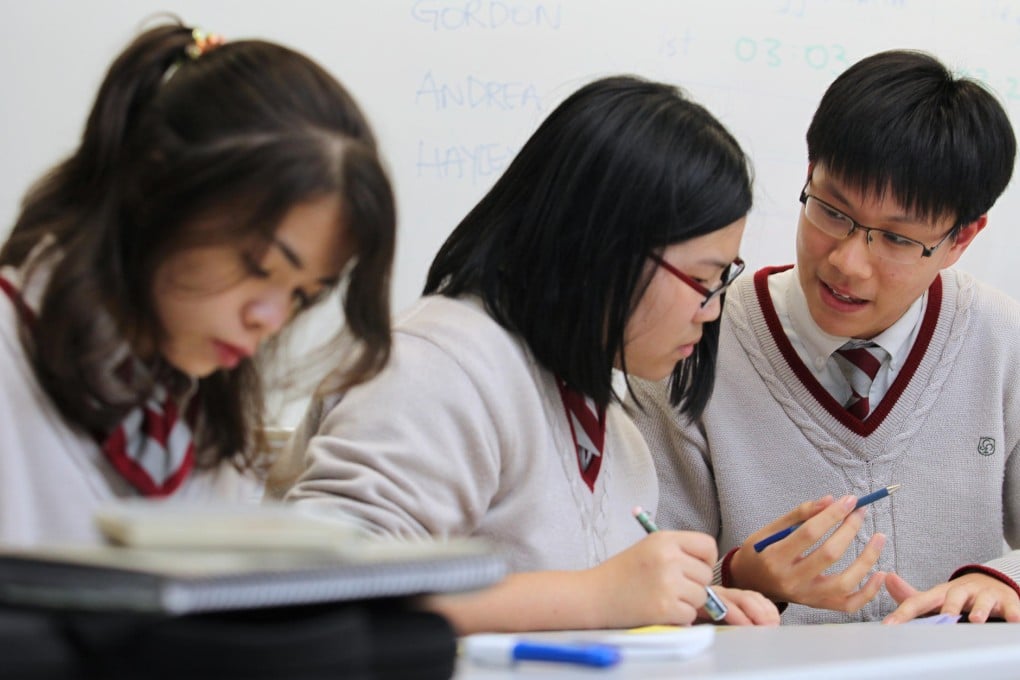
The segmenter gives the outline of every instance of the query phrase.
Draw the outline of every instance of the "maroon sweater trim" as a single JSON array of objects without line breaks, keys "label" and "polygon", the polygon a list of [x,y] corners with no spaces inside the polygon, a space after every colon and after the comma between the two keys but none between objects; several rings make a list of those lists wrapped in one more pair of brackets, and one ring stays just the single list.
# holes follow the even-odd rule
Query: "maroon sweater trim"
[{"label": "maroon sweater trim", "polygon": [[1020,598],[1020,585],[1010,577],[1002,572],[980,564],[971,564],[959,568],[950,577],[950,581],[964,575],[971,573],[979,573],[987,575],[996,579],[1011,587],[1017,594]]},{"label": "maroon sweater trim", "polygon": [[[722,587],[733,588],[739,588],[740,586],[735,584],[732,572],[732,560],[738,550],[740,550],[741,545],[730,550],[723,558],[720,573],[720,579]],[[780,614],[784,613],[788,606],[788,602],[774,602]]]},{"label": "maroon sweater trim", "polygon": [[941,276],[937,277],[928,289],[928,302],[917,338],[903,366],[889,390],[874,411],[863,421],[853,415],[822,386],[803,363],[784,332],[768,291],[768,276],[791,269],[792,265],[766,267],[755,273],[754,282],[756,295],[770,333],[787,364],[820,405],[847,428],[862,436],[868,436],[878,428],[894,406],[911,380],[926,352],[934,333],[942,303],[942,289]]},{"label": "maroon sweater trim", "polygon": [[734,585],[731,562],[735,554],[740,548],[739,546],[730,550],[724,557],[722,561],[721,572],[721,585],[725,587],[738,587]]},{"label": "maroon sweater trim", "polygon": [[35,321],[35,315],[23,300],[19,291],[5,277],[0,277],[0,289],[8,296],[18,313],[27,324],[34,325]]}]

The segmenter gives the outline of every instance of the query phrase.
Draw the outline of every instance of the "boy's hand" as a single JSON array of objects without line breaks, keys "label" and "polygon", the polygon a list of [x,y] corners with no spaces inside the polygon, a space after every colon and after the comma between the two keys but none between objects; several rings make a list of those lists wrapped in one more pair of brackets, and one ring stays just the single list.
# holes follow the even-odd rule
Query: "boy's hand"
[{"label": "boy's hand", "polygon": [[884,619],[882,623],[893,624],[903,623],[925,614],[938,613],[955,615],[969,612],[967,620],[972,623],[985,623],[990,616],[1000,618],[1010,622],[1020,622],[1020,597],[1012,587],[1002,581],[984,573],[969,573],[939,585],[927,591],[919,592],[897,574],[889,573],[886,579],[886,590],[900,606]]},{"label": "boy's hand", "polygon": [[[817,501],[804,503],[749,537],[734,555],[730,564],[734,585],[760,592],[776,602],[798,603],[814,607],[849,612],[856,611],[876,596],[884,580],[884,572],[874,572],[861,587],[860,584],[876,564],[885,541],[884,534],[874,534],[859,557],[843,572],[829,575],[823,573],[842,557],[858,532],[863,521],[865,508],[854,510],[857,498],[848,495],[836,502],[829,495]],[[802,524],[787,537],[767,547],[760,554],[754,550],[754,544],[793,524]],[[832,535],[809,552],[810,548],[831,530]]]}]

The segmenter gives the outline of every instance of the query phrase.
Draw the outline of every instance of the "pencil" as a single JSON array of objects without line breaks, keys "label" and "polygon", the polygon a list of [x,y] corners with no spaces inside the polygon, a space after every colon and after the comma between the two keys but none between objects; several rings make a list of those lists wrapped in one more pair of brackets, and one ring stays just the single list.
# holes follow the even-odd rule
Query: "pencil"
[{"label": "pencil", "polygon": [[[900,488],[901,484],[894,484],[877,490],[859,498],[855,506],[854,510],[863,507],[888,496]],[[781,540],[786,537],[802,525],[800,524],[795,524],[771,535],[768,537],[754,544],[754,551],[760,552],[769,546]]]},{"label": "pencil", "polygon": [[[727,615],[728,611],[727,607],[709,585],[705,587],[707,598],[704,607],[707,612],[713,621],[720,621]],[[634,516],[648,534],[658,531],[658,528],[646,512],[639,505],[633,509]]]}]

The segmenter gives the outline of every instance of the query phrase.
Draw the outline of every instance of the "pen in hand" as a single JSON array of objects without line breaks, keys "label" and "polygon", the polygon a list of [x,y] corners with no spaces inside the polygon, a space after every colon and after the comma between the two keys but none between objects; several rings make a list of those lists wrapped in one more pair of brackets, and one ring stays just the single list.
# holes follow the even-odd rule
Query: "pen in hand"
[{"label": "pen in hand", "polygon": [[[727,615],[728,611],[727,607],[709,585],[705,587],[707,598],[704,607],[707,612],[713,621],[720,621]],[[633,509],[633,514],[637,520],[648,534],[658,531],[658,528],[646,512],[639,505]]]},{"label": "pen in hand", "polygon": [[[877,490],[859,498],[855,506],[854,510],[858,509],[883,498],[893,493],[901,487],[901,484],[894,484]],[[783,539],[802,525],[795,524],[771,535],[768,537],[754,544],[754,550],[759,553],[767,547]]]}]

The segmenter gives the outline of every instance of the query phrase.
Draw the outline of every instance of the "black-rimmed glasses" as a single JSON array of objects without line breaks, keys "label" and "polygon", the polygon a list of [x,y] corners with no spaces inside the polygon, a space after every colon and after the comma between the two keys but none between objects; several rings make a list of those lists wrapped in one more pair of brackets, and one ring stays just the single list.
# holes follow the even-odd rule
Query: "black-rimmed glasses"
[{"label": "black-rimmed glasses", "polygon": [[724,272],[722,280],[715,288],[709,288],[667,262],[658,255],[653,253],[649,257],[658,265],[682,281],[705,297],[701,304],[702,309],[714,299],[723,293],[729,287],[745,268],[745,262],[738,256]]},{"label": "black-rimmed glasses", "polygon": [[810,223],[828,236],[841,240],[849,237],[857,230],[863,231],[870,252],[883,259],[902,264],[914,264],[922,258],[931,256],[949,237],[955,230],[951,229],[935,245],[929,246],[917,240],[886,230],[863,225],[836,208],[822,200],[807,193],[805,186],[800,195],[800,201],[805,207],[805,216]]}]

